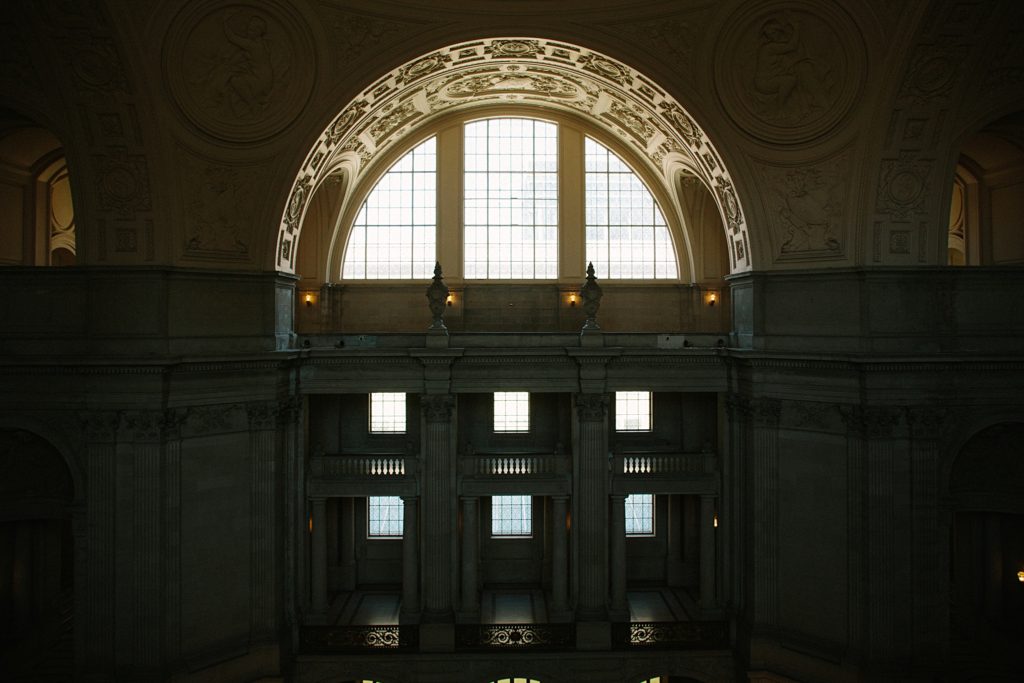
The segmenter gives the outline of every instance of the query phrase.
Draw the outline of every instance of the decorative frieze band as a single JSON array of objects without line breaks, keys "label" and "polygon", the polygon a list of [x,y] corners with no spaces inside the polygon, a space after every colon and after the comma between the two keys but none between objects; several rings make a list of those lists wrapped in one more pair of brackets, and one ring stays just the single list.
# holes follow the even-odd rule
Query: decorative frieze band
[{"label": "decorative frieze band", "polygon": [[427,422],[433,423],[450,421],[455,402],[453,396],[448,394],[428,394],[422,396],[420,400],[422,410]]},{"label": "decorative frieze band", "polygon": [[586,393],[580,393],[575,395],[575,403],[578,417],[581,422],[592,422],[603,421],[607,413],[608,403],[608,397],[606,394]]}]

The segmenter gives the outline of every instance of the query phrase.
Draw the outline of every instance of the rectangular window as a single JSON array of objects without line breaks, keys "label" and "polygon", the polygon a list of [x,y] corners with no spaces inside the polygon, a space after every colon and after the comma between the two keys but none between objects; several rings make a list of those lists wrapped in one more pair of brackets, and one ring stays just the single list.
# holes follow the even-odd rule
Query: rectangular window
[{"label": "rectangular window", "polygon": [[370,496],[368,500],[368,538],[399,538],[403,537],[404,505],[400,496]]},{"label": "rectangular window", "polygon": [[631,494],[625,498],[625,528],[627,536],[654,536],[654,494]]},{"label": "rectangular window", "polygon": [[379,392],[370,394],[370,405],[369,409],[370,423],[370,432],[376,434],[398,433],[406,433],[406,393],[393,393]]},{"label": "rectangular window", "polygon": [[493,496],[491,508],[492,524],[492,537],[530,537],[532,533],[532,496]]},{"label": "rectangular window", "polygon": [[529,392],[494,392],[493,428],[495,432],[529,432]]},{"label": "rectangular window", "polygon": [[615,392],[615,431],[650,431],[652,422],[652,392],[640,391]]}]

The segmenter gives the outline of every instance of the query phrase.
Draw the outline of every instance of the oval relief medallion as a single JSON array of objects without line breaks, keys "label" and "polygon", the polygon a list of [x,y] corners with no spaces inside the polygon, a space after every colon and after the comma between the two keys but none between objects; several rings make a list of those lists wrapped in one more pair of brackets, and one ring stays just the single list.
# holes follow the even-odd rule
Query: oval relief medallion
[{"label": "oval relief medallion", "polygon": [[254,141],[275,135],[298,116],[310,96],[313,80],[314,60],[307,29],[294,17],[275,4],[260,1],[212,8],[207,2],[178,17],[170,33],[164,54],[165,72],[174,100],[189,121],[217,138],[232,141]]}]

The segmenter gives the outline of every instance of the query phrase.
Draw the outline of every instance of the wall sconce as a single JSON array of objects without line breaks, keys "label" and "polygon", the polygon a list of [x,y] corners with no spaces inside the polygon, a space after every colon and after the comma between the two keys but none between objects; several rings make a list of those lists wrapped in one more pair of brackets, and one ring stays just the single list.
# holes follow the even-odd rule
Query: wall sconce
[{"label": "wall sconce", "polygon": [[713,515],[713,526],[714,528],[718,528],[719,524],[717,513]]},{"label": "wall sconce", "polygon": [[705,296],[705,300],[708,307],[713,307],[717,304],[717,293],[713,291],[709,291]]},{"label": "wall sconce", "polygon": [[307,292],[304,297],[305,305],[310,308],[314,302],[314,296],[311,292]]},{"label": "wall sconce", "polygon": [[446,298],[446,305],[448,306],[452,306],[454,301],[454,295],[450,293],[449,293]]},{"label": "wall sconce", "polygon": [[575,307],[577,302],[577,295],[574,291],[569,294],[569,304],[571,307]]},{"label": "wall sconce", "polygon": [[1024,571],[1018,571],[1017,576],[1019,582],[1024,583]]},{"label": "wall sconce", "polygon": [[311,533],[313,532],[313,519],[311,515],[308,519],[308,532]]}]

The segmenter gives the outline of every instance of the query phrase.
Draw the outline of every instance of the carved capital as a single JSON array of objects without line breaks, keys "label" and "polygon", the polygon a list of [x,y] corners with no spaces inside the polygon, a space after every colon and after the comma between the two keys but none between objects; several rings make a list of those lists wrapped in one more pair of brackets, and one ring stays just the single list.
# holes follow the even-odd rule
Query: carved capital
[{"label": "carved capital", "polygon": [[122,414],[120,426],[122,432],[132,441],[159,441],[161,437],[164,419],[163,411],[127,411]]},{"label": "carved capital", "polygon": [[250,403],[246,404],[246,410],[249,422],[250,429],[254,431],[271,430],[275,428],[277,422],[278,412],[278,404],[271,402],[261,402],[259,403]]},{"label": "carved capital", "polygon": [[750,401],[747,397],[737,394],[730,394],[726,400],[726,407],[728,414],[729,420],[736,420],[749,419],[752,414],[752,409]]},{"label": "carved capital", "polygon": [[943,428],[950,418],[950,411],[944,408],[926,407],[916,407],[908,409],[906,416],[907,425],[913,437],[919,439],[939,439]]},{"label": "carved capital", "polygon": [[421,397],[421,408],[428,423],[446,423],[451,421],[451,416],[454,405],[454,396],[447,394],[428,394]]},{"label": "carved capital", "polygon": [[852,434],[858,434],[865,438],[887,438],[893,436],[903,411],[897,407],[889,406],[867,407],[857,405],[840,407],[840,411],[843,420],[846,424],[848,432]]},{"label": "carved capital", "polygon": [[112,411],[103,411],[101,412],[84,412],[79,414],[79,422],[84,439],[88,442],[110,443],[115,442],[120,419],[119,413]]},{"label": "carved capital", "polygon": [[773,398],[757,398],[750,401],[751,411],[755,426],[765,428],[777,428],[779,424],[781,413],[781,400]]},{"label": "carved capital", "polygon": [[578,418],[582,422],[588,422],[603,421],[607,413],[608,403],[608,397],[606,394],[586,393],[580,393],[575,395],[575,402]]}]

